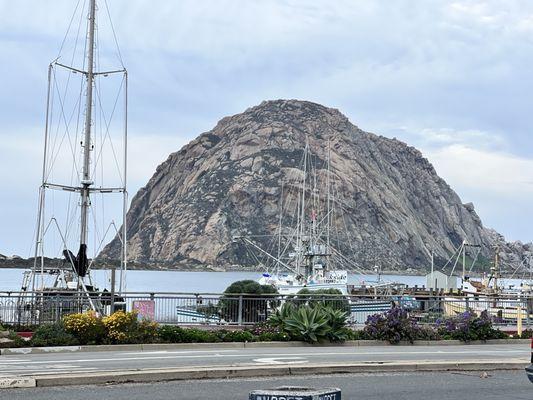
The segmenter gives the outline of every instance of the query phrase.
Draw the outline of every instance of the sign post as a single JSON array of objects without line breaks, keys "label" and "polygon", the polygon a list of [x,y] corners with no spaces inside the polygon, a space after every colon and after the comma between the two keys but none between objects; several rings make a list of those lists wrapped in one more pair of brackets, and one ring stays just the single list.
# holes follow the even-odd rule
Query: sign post
[{"label": "sign post", "polygon": [[265,390],[255,390],[250,393],[249,400],[341,400],[341,390],[337,388],[330,388],[318,389],[295,387],[280,387],[280,388]]}]

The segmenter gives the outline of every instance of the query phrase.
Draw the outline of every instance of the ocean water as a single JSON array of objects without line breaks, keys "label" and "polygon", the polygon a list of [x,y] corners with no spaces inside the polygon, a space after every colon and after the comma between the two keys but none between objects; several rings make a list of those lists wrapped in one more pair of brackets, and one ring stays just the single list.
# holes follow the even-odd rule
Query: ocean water
[{"label": "ocean water", "polygon": [[[156,292],[187,293],[221,293],[232,283],[238,280],[249,279],[255,280],[261,277],[261,272],[197,272],[175,271],[145,271],[133,270],[126,273],[126,291],[131,292],[141,292],[145,293]],[[0,292],[20,290],[22,280],[23,270],[19,269],[0,269]],[[419,276],[383,275],[382,280],[405,283],[411,286],[417,285],[422,287],[425,283],[425,277]],[[95,270],[91,272],[93,281],[98,288],[109,288],[111,276],[108,270]],[[350,284],[357,284],[376,280],[377,276],[349,274],[348,278]],[[118,271],[116,279],[118,283]]]},{"label": "ocean water", "polygon": [[[261,272],[198,272],[176,271],[147,271],[133,270],[126,273],[126,291],[131,292],[149,293],[153,292],[217,294],[222,292],[233,282],[246,279],[256,280],[261,277]],[[0,292],[20,290],[24,269],[0,269]],[[412,287],[416,285],[420,287],[425,286],[426,281],[424,276],[400,275],[382,275],[381,279],[386,282],[395,282],[407,284]],[[91,272],[93,283],[101,289],[110,287],[111,276],[109,270],[95,270]],[[378,280],[376,275],[370,275],[348,274],[348,283],[355,285]],[[500,281],[505,286],[521,284],[519,279],[505,279]],[[119,276],[117,271],[117,289]]]}]

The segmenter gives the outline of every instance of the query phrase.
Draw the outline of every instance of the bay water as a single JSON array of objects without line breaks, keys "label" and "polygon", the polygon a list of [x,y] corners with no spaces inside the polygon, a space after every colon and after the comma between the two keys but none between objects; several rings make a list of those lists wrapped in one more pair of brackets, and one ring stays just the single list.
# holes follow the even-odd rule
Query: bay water
[{"label": "bay water", "polygon": [[[126,279],[126,291],[131,292],[140,292],[144,293],[159,292],[186,293],[221,293],[233,282],[246,279],[256,280],[261,277],[261,272],[245,272],[241,271],[221,272],[160,271],[159,271],[133,270],[127,272]],[[0,292],[20,290],[23,273],[23,269],[0,269]],[[411,286],[417,285],[422,287],[425,283],[425,277],[421,276],[387,275],[381,276],[384,281],[405,283]],[[91,275],[95,286],[101,289],[110,287],[110,270],[92,270]],[[376,275],[370,275],[348,274],[349,284],[357,285],[366,282],[378,280]],[[119,272],[117,270],[117,283]]]}]

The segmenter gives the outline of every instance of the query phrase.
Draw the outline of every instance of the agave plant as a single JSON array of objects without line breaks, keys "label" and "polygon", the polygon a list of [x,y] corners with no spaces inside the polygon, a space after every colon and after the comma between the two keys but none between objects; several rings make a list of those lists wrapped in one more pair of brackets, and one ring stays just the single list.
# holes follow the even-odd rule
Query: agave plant
[{"label": "agave plant", "polygon": [[314,343],[326,338],[330,330],[328,318],[322,307],[318,306],[312,308],[308,306],[302,306],[295,310],[285,321],[285,330],[293,337],[309,342]]},{"label": "agave plant", "polygon": [[328,331],[327,336],[330,341],[335,342],[341,342],[346,340],[348,335],[346,326],[346,322],[348,313],[344,312],[341,310],[329,307],[323,307],[322,310],[328,321]]},{"label": "agave plant", "polygon": [[285,322],[294,312],[296,308],[292,303],[286,302],[271,315],[268,320],[268,323],[273,326],[278,327],[281,331],[285,331]]}]

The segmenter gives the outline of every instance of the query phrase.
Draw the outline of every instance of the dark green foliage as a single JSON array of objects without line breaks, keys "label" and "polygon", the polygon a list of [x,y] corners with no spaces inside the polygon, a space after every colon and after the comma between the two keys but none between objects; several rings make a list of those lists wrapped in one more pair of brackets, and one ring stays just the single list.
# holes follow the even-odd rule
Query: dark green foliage
[{"label": "dark green foliage", "polygon": [[350,313],[350,307],[348,298],[344,296],[340,290],[333,288],[312,290],[305,288],[299,291],[290,301],[297,306],[306,305],[313,307],[318,304],[345,312]]},{"label": "dark green foliage", "polygon": [[12,340],[14,342],[12,343],[11,343],[10,347],[15,348],[25,347],[29,346],[29,345],[28,341],[19,336],[14,332],[10,332],[8,339]]},{"label": "dark green foliage", "polygon": [[451,339],[460,340],[466,342],[477,340],[483,340],[508,338],[508,335],[504,332],[493,328],[492,323],[492,318],[487,311],[481,312],[479,316],[475,313],[471,311],[467,311],[456,316],[437,321],[437,329],[443,339]]},{"label": "dark green foliage", "polygon": [[219,342],[221,341],[215,332],[193,328],[183,328],[176,326],[164,325],[166,326],[160,326],[158,330],[158,336],[160,341],[166,343],[208,343]]},{"label": "dark green foliage", "polygon": [[[232,322],[239,322],[239,309],[242,308],[241,322],[244,323],[266,321],[269,309],[277,307],[279,301],[275,294],[279,294],[276,289],[269,285],[261,285],[257,282],[253,280],[243,280],[232,283],[225,291],[219,302],[219,311],[221,316],[225,321]],[[242,298],[242,306],[239,305]]]},{"label": "dark green foliage", "polygon": [[223,342],[250,342],[257,341],[257,338],[249,331],[237,330],[233,331],[223,330],[217,330],[216,334],[219,340]]},{"label": "dark green foliage", "polygon": [[64,327],[62,323],[56,323],[54,324],[44,324],[38,327],[35,331],[31,340],[31,345],[36,347],[57,346],[66,346],[75,345],[79,344],[75,336],[67,332]]},{"label": "dark green foliage", "polygon": [[367,333],[363,330],[354,330],[346,327],[345,332],[346,336],[346,340],[370,340],[370,338]]}]

